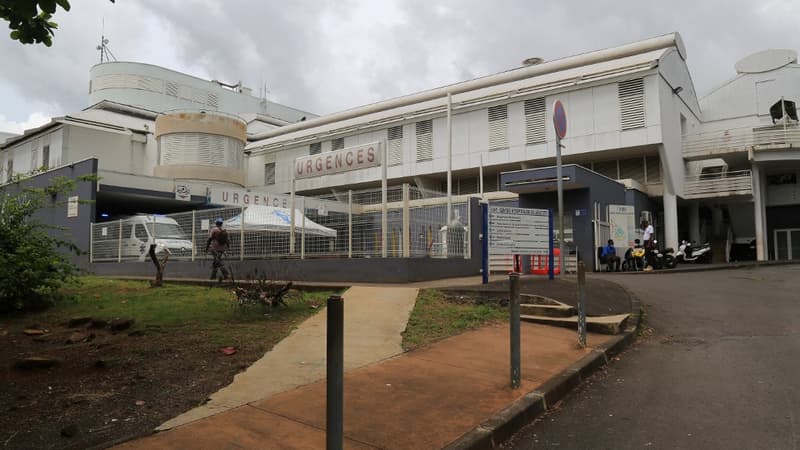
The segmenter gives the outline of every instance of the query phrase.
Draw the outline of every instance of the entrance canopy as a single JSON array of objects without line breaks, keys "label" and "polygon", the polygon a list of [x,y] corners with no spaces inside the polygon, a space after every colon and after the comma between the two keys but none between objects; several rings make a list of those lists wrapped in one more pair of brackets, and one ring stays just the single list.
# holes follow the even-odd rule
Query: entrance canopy
[{"label": "entrance canopy", "polygon": [[[244,231],[253,232],[259,231],[289,233],[291,228],[291,213],[289,209],[277,207],[258,205],[252,205],[245,208],[243,213],[224,221],[223,226],[230,231],[239,231],[243,227]],[[305,227],[305,236],[314,236],[335,238],[337,234],[336,230],[318,224],[307,218],[303,222],[304,214],[298,209],[294,210],[295,233],[300,234]]]}]

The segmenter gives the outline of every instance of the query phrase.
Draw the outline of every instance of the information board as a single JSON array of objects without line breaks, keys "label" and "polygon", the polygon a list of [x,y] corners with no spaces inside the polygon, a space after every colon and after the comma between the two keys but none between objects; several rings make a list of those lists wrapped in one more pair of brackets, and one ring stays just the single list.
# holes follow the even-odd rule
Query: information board
[{"label": "information board", "polygon": [[549,215],[549,211],[545,209],[536,209],[509,207],[489,207],[489,254],[549,255]]},{"label": "information board", "polygon": [[[610,238],[613,239],[616,247],[632,247],[636,232],[635,215],[635,210],[633,206],[623,205],[609,205],[609,211],[608,215],[610,224]],[[600,246],[607,244],[603,242],[596,245]]]}]

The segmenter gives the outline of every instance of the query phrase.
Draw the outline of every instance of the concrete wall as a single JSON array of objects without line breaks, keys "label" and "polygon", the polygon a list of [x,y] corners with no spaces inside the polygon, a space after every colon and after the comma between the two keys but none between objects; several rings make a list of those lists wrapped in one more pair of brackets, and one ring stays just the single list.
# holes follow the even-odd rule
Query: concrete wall
[{"label": "concrete wall", "polygon": [[[95,216],[95,197],[97,190],[97,182],[79,182],[73,192],[60,194],[53,198],[48,206],[38,211],[34,218],[48,225],[56,227],[52,232],[56,235],[72,241],[83,251],[89,252],[90,232],[90,224]],[[59,177],[74,179],[80,176],[96,174],[98,162],[95,158],[48,171],[20,182],[3,186],[3,190],[14,193],[26,188],[44,188],[50,185],[52,179]],[[67,217],[67,202],[69,196],[78,196],[81,201],[91,201],[86,204],[79,204],[77,217]],[[84,256],[76,260],[82,265],[89,258]]]}]

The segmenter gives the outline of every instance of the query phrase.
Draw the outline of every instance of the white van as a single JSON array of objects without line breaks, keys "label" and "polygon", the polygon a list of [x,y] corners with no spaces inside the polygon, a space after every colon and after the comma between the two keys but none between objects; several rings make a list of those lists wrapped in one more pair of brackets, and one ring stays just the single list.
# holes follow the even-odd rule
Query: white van
[{"label": "white van", "polygon": [[107,224],[108,229],[102,236],[115,236],[119,234],[119,238],[106,239],[102,238],[95,242],[95,249],[110,250],[116,257],[117,249],[121,251],[122,260],[135,258],[141,261],[146,259],[151,244],[155,243],[157,255],[163,254],[164,249],[168,249],[172,257],[191,257],[193,245],[191,240],[184,233],[177,222],[169,217],[142,214],[115,221],[98,224],[104,228]]}]

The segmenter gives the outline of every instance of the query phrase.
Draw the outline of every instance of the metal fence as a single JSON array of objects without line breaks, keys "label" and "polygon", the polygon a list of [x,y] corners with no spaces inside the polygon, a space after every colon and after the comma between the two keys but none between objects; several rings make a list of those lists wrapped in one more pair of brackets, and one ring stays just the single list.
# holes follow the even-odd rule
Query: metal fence
[{"label": "metal fence", "polygon": [[[140,215],[117,220],[91,224],[90,261],[95,262],[115,262],[145,260],[151,244],[155,244],[157,255],[169,251],[171,259],[194,260],[208,257],[205,250],[210,230],[216,219],[221,218],[229,237],[229,248],[226,255],[228,259],[313,258],[368,258],[372,257],[405,258],[431,257],[442,258],[470,258],[472,251],[469,244],[470,216],[469,203],[464,201],[452,203],[454,222],[447,224],[447,202],[443,194],[425,191],[406,185],[387,189],[387,202],[384,209],[381,190],[349,191],[337,197],[317,198],[295,197],[294,209],[256,205],[199,210],[163,215]],[[383,214],[385,209],[386,213],[385,228]]]}]

